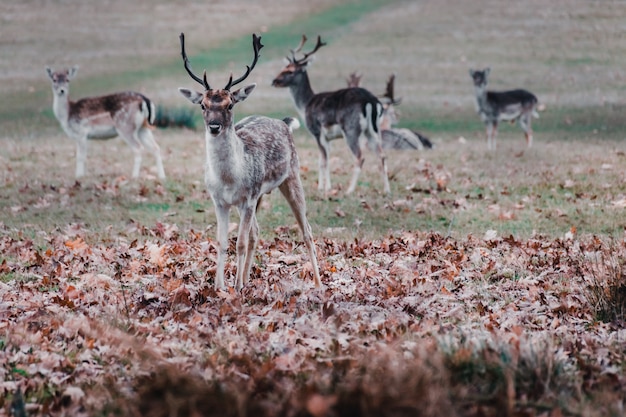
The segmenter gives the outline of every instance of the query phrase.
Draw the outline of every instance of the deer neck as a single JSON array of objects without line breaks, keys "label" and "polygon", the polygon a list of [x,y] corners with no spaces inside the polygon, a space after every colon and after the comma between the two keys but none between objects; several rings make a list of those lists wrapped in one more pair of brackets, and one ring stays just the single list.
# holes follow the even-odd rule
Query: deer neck
[{"label": "deer neck", "polygon": [[214,136],[209,133],[208,128],[205,134],[206,150],[206,159],[207,163],[206,168],[207,174],[207,178],[219,178],[219,181],[226,184],[234,182],[239,177],[243,167],[245,158],[244,145],[241,139],[236,135],[234,125],[223,130],[218,136]]},{"label": "deer neck", "polygon": [[289,86],[291,95],[295,105],[301,115],[304,115],[306,107],[309,102],[314,95],[307,72],[303,72],[298,81],[294,83]]},{"label": "deer neck", "polygon": [[476,99],[477,109],[479,110],[486,107],[487,101],[487,92],[486,85],[483,85],[479,86],[474,86]]},{"label": "deer neck", "polygon": [[65,130],[67,130],[69,115],[70,104],[69,97],[69,93],[67,93],[62,96],[57,95],[59,94],[54,94],[53,101],[53,111],[55,116]]}]

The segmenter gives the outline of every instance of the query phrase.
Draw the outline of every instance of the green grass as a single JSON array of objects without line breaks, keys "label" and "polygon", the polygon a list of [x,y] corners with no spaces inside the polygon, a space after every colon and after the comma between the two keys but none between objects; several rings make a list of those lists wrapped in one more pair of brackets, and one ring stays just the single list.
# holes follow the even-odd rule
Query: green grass
[{"label": "green grass", "polygon": [[[617,104],[601,106],[571,107],[572,106],[550,108],[540,113],[539,119],[533,119],[533,127],[537,136],[548,134],[557,134],[568,139],[585,138],[589,136],[595,136],[599,138],[623,140],[626,136],[626,121],[623,116],[625,110],[624,106]],[[461,110],[457,109],[447,109],[409,108],[398,107],[402,112],[402,118],[399,125],[408,128],[423,132],[427,135],[454,134],[466,134],[473,131],[484,132],[484,125],[472,107]],[[518,125],[504,122],[499,125],[499,133],[512,134],[523,137],[523,133]]]},{"label": "green grass", "polygon": [[[389,3],[381,0],[363,0],[349,2],[332,7],[320,13],[297,20],[282,26],[271,27],[268,32],[262,34],[262,42],[265,46],[261,53],[261,59],[275,58],[284,55],[304,32],[311,38],[319,33],[325,33],[324,40],[328,41],[346,31],[348,25],[369,13]],[[26,94],[22,92],[0,95],[0,101],[12,105],[0,107],[0,128],[7,136],[22,137],[25,129],[55,122],[51,107],[51,96],[49,84],[42,68],[42,81],[33,86],[33,91]],[[86,95],[91,91],[115,91],[129,89],[142,84],[147,80],[173,76],[181,73],[183,66],[179,54],[154,63],[139,70],[122,70],[108,76],[93,76],[79,72],[79,81],[72,86],[72,97],[80,97]],[[250,47],[251,39],[249,35],[224,41],[215,48],[199,51],[188,51],[193,68],[199,73],[206,67],[208,73],[218,71],[232,62],[249,62],[251,53]]]}]

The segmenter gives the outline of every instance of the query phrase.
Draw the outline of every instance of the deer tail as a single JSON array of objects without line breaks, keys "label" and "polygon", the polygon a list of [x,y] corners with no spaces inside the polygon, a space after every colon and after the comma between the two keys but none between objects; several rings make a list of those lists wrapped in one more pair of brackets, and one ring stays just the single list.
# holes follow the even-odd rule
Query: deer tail
[{"label": "deer tail", "polygon": [[142,106],[142,111],[146,118],[147,123],[150,125],[154,125],[156,116],[156,111],[154,103],[152,101],[142,94],[140,94],[141,97],[143,101]]},{"label": "deer tail", "polygon": [[301,125],[298,119],[293,117],[287,117],[283,118],[283,120],[287,125],[289,129],[290,133],[297,129],[300,128]]},{"label": "deer tail", "polygon": [[368,129],[377,135],[380,134],[380,123],[382,118],[383,108],[382,104],[379,102],[367,102],[364,107],[363,110],[364,115],[369,122],[368,125]]}]

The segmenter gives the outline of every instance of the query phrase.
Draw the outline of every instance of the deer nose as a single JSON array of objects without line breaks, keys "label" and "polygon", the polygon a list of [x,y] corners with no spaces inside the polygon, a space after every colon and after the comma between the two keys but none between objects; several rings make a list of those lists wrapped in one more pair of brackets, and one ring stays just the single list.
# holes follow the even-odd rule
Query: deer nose
[{"label": "deer nose", "polygon": [[222,126],[220,123],[214,122],[212,122],[208,124],[208,127],[211,134],[218,134],[221,130]]}]

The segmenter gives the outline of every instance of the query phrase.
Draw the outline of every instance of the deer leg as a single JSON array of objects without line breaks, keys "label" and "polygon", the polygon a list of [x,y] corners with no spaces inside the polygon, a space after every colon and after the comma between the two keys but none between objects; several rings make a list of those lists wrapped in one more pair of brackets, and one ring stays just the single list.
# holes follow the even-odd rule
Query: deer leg
[{"label": "deer leg", "polygon": [[306,201],[304,195],[304,191],[297,171],[278,187],[288,202],[302,232],[305,243],[307,247],[313,268],[314,282],[316,287],[320,287],[321,283],[315,245],[313,240],[311,227],[306,217]]},{"label": "deer leg", "polygon": [[256,212],[261,202],[261,197],[257,202],[255,211],[252,218],[246,256],[246,260],[243,273],[244,280],[243,284],[246,285],[250,274],[252,264],[254,260],[254,256],[258,242],[259,229],[258,222],[256,216]]},{"label": "deer leg", "polygon": [[527,148],[532,147],[533,138],[533,134],[531,124],[531,119],[532,115],[530,112],[522,115],[519,119],[519,123],[525,134],[527,144]]},{"label": "deer leg", "polygon": [[76,152],[76,170],[75,174],[76,178],[84,177],[85,173],[85,165],[88,145],[88,141],[86,137],[81,137],[76,140],[77,147]]},{"label": "deer leg", "polygon": [[323,191],[326,196],[329,191],[331,187],[330,176],[330,169],[328,163],[329,156],[330,152],[330,144],[322,133],[317,140],[320,152],[319,161],[318,186],[318,191]]},{"label": "deer leg", "polygon": [[496,150],[496,145],[497,125],[497,121],[493,122],[487,122],[486,125],[487,134],[488,146],[488,150]]},{"label": "deer leg", "polygon": [[142,145],[146,147],[147,150],[153,154],[156,162],[157,173],[158,179],[165,179],[165,176],[160,149],[160,148],[156,141],[155,141],[151,131],[147,127],[142,127],[138,133],[139,140],[141,141]]},{"label": "deer leg", "polygon": [[357,183],[364,161],[361,150],[359,142],[360,134],[353,132],[350,135],[344,132],[344,137],[351,151],[356,159],[352,177],[346,194],[351,194],[355,190]]},{"label": "deer leg", "polygon": [[384,193],[389,195],[390,191],[390,187],[388,177],[388,172],[386,160],[386,156],[382,148],[382,141],[380,135],[376,135],[370,134],[367,139],[368,139],[368,147],[373,150],[381,161],[381,168],[383,177]]},{"label": "deer leg", "polygon": [[133,130],[124,125],[120,126],[122,123],[118,123],[117,129],[120,136],[131,148],[134,155],[134,161],[132,173],[132,178],[138,178],[139,176],[142,159],[142,148],[141,141],[139,135],[138,130]]},{"label": "deer leg", "polygon": [[134,157],[134,161],[132,174],[132,178],[138,178],[140,170],[142,159],[141,149],[137,148],[133,148]]},{"label": "deer leg", "polygon": [[240,222],[236,246],[237,256],[237,270],[236,289],[241,290],[244,284],[248,282],[247,272],[249,272],[246,267],[248,263],[247,256],[250,249],[250,234],[252,223],[256,221],[254,213],[255,208],[245,204],[239,209],[240,215]]},{"label": "deer leg", "polygon": [[215,204],[215,209],[217,221],[217,262],[215,282],[214,285],[216,289],[222,289],[225,287],[224,282],[224,276],[225,260],[227,255],[228,245],[228,237],[229,209],[230,208]]}]

